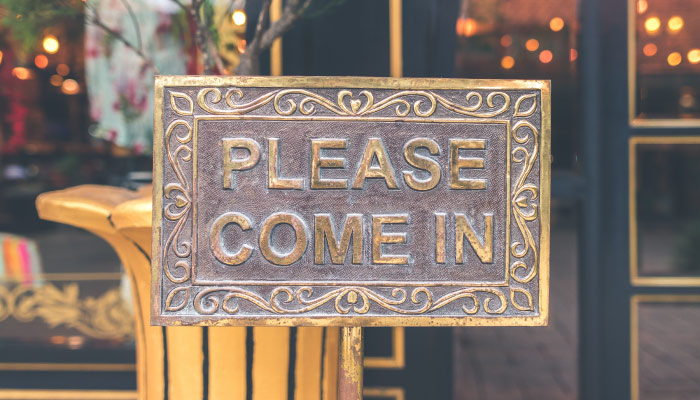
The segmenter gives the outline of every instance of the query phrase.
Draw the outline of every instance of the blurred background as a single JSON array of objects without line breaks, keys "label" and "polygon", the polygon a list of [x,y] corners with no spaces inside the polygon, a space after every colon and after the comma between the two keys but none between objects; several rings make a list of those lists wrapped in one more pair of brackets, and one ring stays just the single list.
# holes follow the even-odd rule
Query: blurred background
[{"label": "blurred background", "polygon": [[[115,251],[99,238],[84,231],[39,220],[33,201],[42,192],[88,183],[136,188],[151,181],[153,74],[254,73],[265,75],[341,75],[520,79],[552,80],[552,164],[551,317],[547,328],[374,328],[367,331],[366,387],[381,389],[366,398],[419,399],[700,399],[700,127],[700,0],[318,0],[268,49],[250,49],[263,0],[206,0],[203,7],[219,64],[209,65],[192,38],[198,23],[173,0],[0,0],[0,398],[35,398],[32,389],[70,389],[76,398],[92,398],[80,391],[98,389],[135,399],[134,331],[130,290]],[[278,19],[288,1],[274,0],[269,18]],[[253,69],[238,68],[242,61],[255,61]]]}]

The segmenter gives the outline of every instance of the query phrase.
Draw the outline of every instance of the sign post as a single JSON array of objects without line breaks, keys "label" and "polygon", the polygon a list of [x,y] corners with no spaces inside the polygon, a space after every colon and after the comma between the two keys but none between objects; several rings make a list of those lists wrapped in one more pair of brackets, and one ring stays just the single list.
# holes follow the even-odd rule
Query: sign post
[{"label": "sign post", "polygon": [[546,325],[548,314],[549,268],[550,82],[540,81],[318,77],[197,77],[157,76],[155,100],[152,324],[166,325],[342,326],[339,387],[344,399],[360,398],[362,382],[362,326],[419,326]]}]

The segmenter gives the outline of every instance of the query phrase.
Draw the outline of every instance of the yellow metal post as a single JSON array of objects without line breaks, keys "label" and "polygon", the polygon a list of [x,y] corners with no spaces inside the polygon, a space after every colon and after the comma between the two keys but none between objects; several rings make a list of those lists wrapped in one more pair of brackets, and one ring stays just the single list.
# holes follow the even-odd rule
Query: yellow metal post
[{"label": "yellow metal post", "polygon": [[341,327],[340,348],[340,362],[338,388],[339,392],[339,400],[362,400],[363,378],[363,334],[362,327]]}]

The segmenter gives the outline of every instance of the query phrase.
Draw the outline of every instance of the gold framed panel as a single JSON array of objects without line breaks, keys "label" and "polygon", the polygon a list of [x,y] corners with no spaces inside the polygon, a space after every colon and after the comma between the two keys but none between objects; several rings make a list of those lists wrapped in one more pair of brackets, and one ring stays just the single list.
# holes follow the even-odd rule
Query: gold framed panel
[{"label": "gold framed panel", "polygon": [[114,372],[136,371],[136,365],[131,363],[30,363],[8,362],[0,363],[0,371],[91,371]]},{"label": "gold framed panel", "polygon": [[[289,116],[275,107],[278,115],[265,116],[245,114],[272,101],[271,95],[265,95],[251,107],[232,112],[212,109],[205,101],[206,94],[213,91],[221,101],[220,87],[287,88],[318,97],[312,92],[314,88],[361,89],[389,89],[431,97],[429,90],[475,89],[504,91],[521,89],[540,91],[540,132],[533,126],[533,140],[516,135],[517,128],[523,121],[514,124],[510,133],[520,145],[532,140],[532,154],[524,148],[516,148],[512,151],[525,151],[529,161],[513,156],[513,162],[525,162],[512,197],[508,194],[506,201],[515,207],[528,207],[516,198],[535,161],[539,164],[539,191],[534,194],[536,212],[526,221],[537,221],[539,228],[539,248],[526,242],[524,255],[532,249],[535,259],[533,266],[528,268],[522,261],[514,262],[508,274],[520,283],[537,282],[538,312],[534,312],[533,299],[528,290],[518,287],[506,287],[505,293],[492,287],[462,289],[472,299],[472,291],[487,293],[498,297],[499,310],[487,307],[490,300],[484,302],[485,312],[500,314],[511,304],[516,314],[487,318],[483,316],[449,316],[411,315],[422,314],[433,306],[432,295],[427,296],[428,303],[425,311],[411,312],[388,308],[403,315],[372,316],[354,315],[291,316],[292,311],[274,309],[274,305],[256,294],[253,303],[273,309],[278,315],[262,318],[254,316],[216,317],[197,309],[210,293],[220,292],[226,288],[211,288],[191,295],[197,315],[175,314],[183,309],[189,300],[189,286],[177,286],[169,290],[166,297],[161,291],[163,276],[170,272],[166,269],[161,270],[161,257],[154,257],[152,267],[152,324],[219,326],[223,325],[294,326],[535,326],[546,325],[548,317],[549,267],[549,241],[551,114],[549,81],[447,79],[431,78],[413,78],[409,79],[354,77],[269,77],[158,76],[155,87],[155,114],[154,143],[160,144],[154,148],[154,171],[152,253],[165,256],[161,242],[164,190],[163,173],[165,165],[163,144],[177,124],[184,124],[188,131],[187,137],[177,137],[184,148],[192,144],[191,155],[186,161],[196,163],[196,139],[197,121],[204,119],[258,119],[293,120],[308,119],[317,120],[428,121],[424,118],[433,113],[411,118],[403,114],[392,117],[370,117],[340,112],[340,116]],[[179,92],[171,96],[185,96],[192,110],[174,109],[177,114],[194,118],[192,128],[184,119],[171,122],[166,135],[163,117],[165,87],[198,87],[203,88],[196,97],[198,106],[214,115],[194,116],[193,111],[194,100]],[[196,206],[192,206],[196,193],[194,189],[192,194],[182,193],[186,197],[185,210],[176,217],[178,230],[184,225],[183,216],[189,218],[189,211],[196,212]],[[534,113],[534,104],[528,112],[522,109],[522,100],[536,96],[528,94],[517,98],[514,108],[514,117],[528,117]],[[389,286],[406,286],[414,294],[433,290],[410,282],[390,282]],[[437,300],[434,307],[438,307],[465,296],[459,289]],[[496,116],[505,111],[495,111],[476,117],[475,121],[501,122],[509,126],[510,120],[487,120],[487,116]],[[520,268],[533,269],[525,281],[519,281],[514,274]],[[187,259],[186,280],[169,281],[178,285],[188,281],[195,264]],[[517,220],[521,233],[533,240],[525,221]],[[527,299],[527,304],[519,304],[515,299],[516,292]],[[317,99],[322,106],[335,107],[329,99]],[[506,101],[502,107],[510,108],[510,97],[504,92],[500,92]],[[345,296],[349,289],[341,287],[334,296]],[[297,289],[279,287],[272,294],[284,292]],[[189,191],[190,183],[180,182],[181,190]],[[440,118],[440,122],[465,121],[461,119]],[[515,257],[513,246],[518,246],[520,242],[507,244]],[[370,298],[382,305],[374,292]],[[306,284],[285,282],[288,287]],[[316,286],[338,284],[312,282]],[[192,172],[193,183],[197,177],[196,168]],[[173,155],[167,152],[168,160],[173,161]],[[489,107],[495,107],[491,100],[487,100]],[[162,310],[167,310],[171,315],[165,316]],[[364,290],[358,295],[368,297]],[[448,108],[454,111],[455,106],[448,104]],[[176,295],[180,298],[173,304]],[[302,285],[299,290],[306,290]]]},{"label": "gold framed panel", "polygon": [[649,128],[677,128],[700,127],[700,119],[696,118],[690,119],[655,118],[649,119],[637,117],[637,98],[636,94],[637,84],[637,52],[636,17],[637,0],[627,0],[627,26],[628,30],[627,37],[627,45],[628,55],[627,59],[628,65],[628,119],[630,127]]},{"label": "gold framed panel", "polygon": [[653,295],[632,295],[630,303],[630,386],[631,400],[639,400],[640,396],[639,379],[639,307],[640,303],[700,303],[700,295],[683,295],[655,294]]},{"label": "gold framed panel", "polygon": [[628,172],[628,180],[629,240],[630,278],[631,284],[635,286],[666,286],[677,287],[700,286],[700,277],[666,276],[640,276],[639,269],[638,234],[637,211],[637,201],[636,197],[637,185],[636,173],[637,171],[637,144],[700,144],[700,136],[675,136],[671,137],[657,136],[636,136],[629,139],[628,154],[629,171]]},{"label": "gold framed panel", "polygon": [[369,357],[365,356],[363,364],[365,368],[382,369],[401,369],[405,367],[405,327],[392,327],[392,355],[389,357]]},{"label": "gold framed panel", "polygon": [[[402,0],[389,0],[389,12],[390,16],[389,21],[390,47],[390,77],[403,77],[402,48]],[[279,76],[283,75],[283,60],[282,37],[275,39],[270,49],[270,76]],[[273,22],[279,19],[282,13],[282,0],[272,0],[270,7],[270,20]]]}]

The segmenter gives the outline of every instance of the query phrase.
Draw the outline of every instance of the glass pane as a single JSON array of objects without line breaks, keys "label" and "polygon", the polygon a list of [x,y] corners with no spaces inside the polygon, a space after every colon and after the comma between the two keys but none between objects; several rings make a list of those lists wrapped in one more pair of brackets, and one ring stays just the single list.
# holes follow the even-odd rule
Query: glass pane
[{"label": "glass pane", "polygon": [[[66,388],[133,389],[135,382],[134,326],[130,290],[115,253],[106,242],[86,231],[55,224],[43,224],[40,228],[20,234],[0,233],[0,367],[3,371],[0,375],[0,388]],[[109,373],[111,378],[106,383],[99,377]]]},{"label": "glass pane", "polygon": [[697,144],[637,144],[636,194],[637,210],[638,266],[639,274],[645,276],[700,276],[700,212],[697,206],[700,202],[700,138]]},{"label": "glass pane", "polygon": [[639,382],[640,400],[680,400],[700,398],[700,320],[700,304],[678,303],[642,303],[639,307]]},{"label": "glass pane", "polygon": [[700,43],[697,39],[700,35],[700,15],[697,11],[700,7],[700,0],[637,0],[635,23],[636,40],[635,47],[637,88],[635,89],[636,105],[635,115],[639,118],[668,118],[677,119],[700,118]]}]

